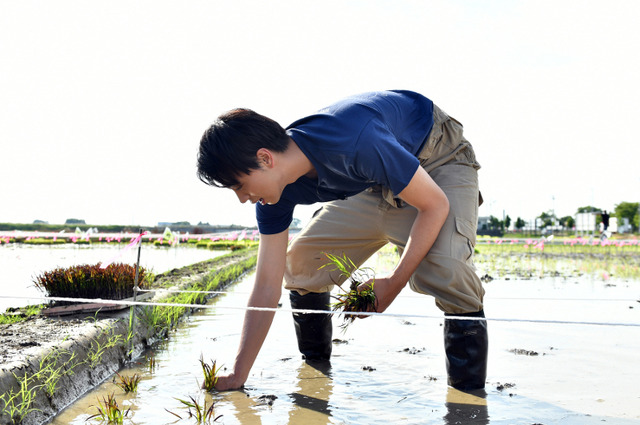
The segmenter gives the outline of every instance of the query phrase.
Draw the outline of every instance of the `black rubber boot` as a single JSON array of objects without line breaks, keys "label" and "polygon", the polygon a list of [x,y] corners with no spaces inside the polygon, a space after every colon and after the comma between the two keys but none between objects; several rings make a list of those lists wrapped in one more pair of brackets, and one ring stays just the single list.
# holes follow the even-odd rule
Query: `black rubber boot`
[{"label": "black rubber boot", "polygon": [[[295,328],[299,349],[305,359],[314,360],[327,360],[330,358],[332,349],[332,323],[330,314],[296,313],[294,311],[293,316]],[[309,293],[303,296],[295,291],[290,291],[290,300],[292,309],[326,310],[330,310],[330,292],[320,293]]]},{"label": "black rubber boot", "polygon": [[[487,324],[485,320],[461,320],[445,318],[444,333],[447,372],[449,385],[461,391],[481,389],[485,387],[488,349],[488,341]],[[484,310],[478,312],[462,314],[445,314],[445,316],[484,317]]]}]

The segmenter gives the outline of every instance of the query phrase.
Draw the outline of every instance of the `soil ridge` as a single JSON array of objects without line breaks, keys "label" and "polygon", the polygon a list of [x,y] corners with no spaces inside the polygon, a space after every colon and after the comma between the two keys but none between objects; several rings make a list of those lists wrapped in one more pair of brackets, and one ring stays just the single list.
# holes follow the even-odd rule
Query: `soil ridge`
[{"label": "soil ridge", "polygon": [[[0,344],[3,348],[0,355],[0,425],[10,424],[41,425],[50,420],[63,409],[107,379],[159,339],[167,336],[168,330],[151,329],[149,325],[137,319],[132,333],[129,326],[129,308],[124,311],[57,317],[33,316],[22,322],[0,326]],[[157,275],[152,285],[153,289],[186,289],[210,275],[222,272],[256,256],[256,249],[249,249],[236,252]],[[158,291],[152,301],[160,301],[168,296],[168,292]],[[194,310],[189,308],[185,314],[189,314]],[[232,282],[221,282],[225,285]]]}]

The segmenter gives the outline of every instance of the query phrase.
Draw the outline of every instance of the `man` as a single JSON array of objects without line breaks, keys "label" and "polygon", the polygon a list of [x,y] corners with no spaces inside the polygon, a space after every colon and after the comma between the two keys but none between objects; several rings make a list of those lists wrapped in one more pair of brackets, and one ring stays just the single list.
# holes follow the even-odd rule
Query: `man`
[{"label": "man", "polygon": [[[388,276],[375,278],[376,311],[383,313],[408,282],[415,292],[434,296],[438,307],[448,316],[468,316],[468,319],[445,319],[445,344],[449,385],[462,390],[482,389],[485,383],[488,341],[486,323],[483,310],[483,289],[473,267],[472,257],[474,250],[479,198],[477,171],[480,167],[470,144],[462,135],[462,125],[420,94],[408,91],[381,91],[352,96],[293,123],[285,130],[273,120],[246,109],[236,109],[221,115],[203,135],[198,155],[198,176],[205,183],[234,190],[240,201],[254,203],[260,236],[255,284],[248,302],[249,306],[275,308],[280,297],[283,277],[294,309],[329,310],[329,294],[334,284],[341,284],[346,278],[321,266],[327,263],[325,253],[348,257],[358,266],[388,242],[397,246],[401,254],[398,264]],[[274,312],[247,310],[239,348],[231,374],[219,377],[217,390],[240,388],[244,384],[270,327]],[[331,314],[293,314],[299,348],[306,359],[330,359],[332,339]],[[288,247],[288,230],[296,204],[324,203],[322,209]],[[368,287],[372,282],[365,282],[358,290]]]}]

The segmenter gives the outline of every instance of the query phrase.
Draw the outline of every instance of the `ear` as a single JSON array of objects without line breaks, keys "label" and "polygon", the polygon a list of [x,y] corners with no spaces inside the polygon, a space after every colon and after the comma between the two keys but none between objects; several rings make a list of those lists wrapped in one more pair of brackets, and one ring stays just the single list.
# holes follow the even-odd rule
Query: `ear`
[{"label": "ear", "polygon": [[274,164],[274,156],[272,152],[268,149],[264,148],[260,148],[256,153],[258,163],[262,166],[266,167],[267,168],[272,168]]}]

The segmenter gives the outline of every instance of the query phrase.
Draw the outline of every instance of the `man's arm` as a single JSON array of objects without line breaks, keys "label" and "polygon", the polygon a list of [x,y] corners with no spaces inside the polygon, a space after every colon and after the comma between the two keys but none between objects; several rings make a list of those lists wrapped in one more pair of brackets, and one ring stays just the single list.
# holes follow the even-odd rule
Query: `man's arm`
[{"label": "man's arm", "polygon": [[[375,280],[374,291],[376,295],[378,312],[384,311],[402,290],[435,241],[445,221],[449,211],[449,203],[445,194],[422,167],[418,167],[410,182],[398,196],[417,209],[418,213],[413,224],[405,249],[396,267],[388,277]],[[359,289],[363,289],[372,282],[360,285]]]},{"label": "man's arm", "polygon": [[[288,229],[280,233],[272,235],[261,235],[258,254],[255,282],[248,303],[249,307],[263,307],[276,308],[281,295],[282,281],[284,274],[286,258],[286,252],[288,241]],[[270,328],[275,313],[270,311],[258,311],[246,310],[239,347],[232,372],[225,376],[220,376],[215,387],[220,390],[236,389],[242,387],[246,380]]]}]

